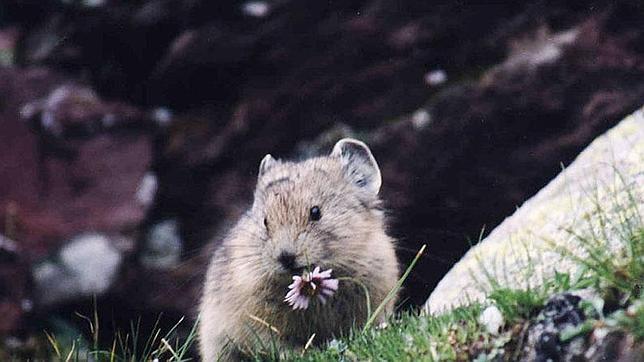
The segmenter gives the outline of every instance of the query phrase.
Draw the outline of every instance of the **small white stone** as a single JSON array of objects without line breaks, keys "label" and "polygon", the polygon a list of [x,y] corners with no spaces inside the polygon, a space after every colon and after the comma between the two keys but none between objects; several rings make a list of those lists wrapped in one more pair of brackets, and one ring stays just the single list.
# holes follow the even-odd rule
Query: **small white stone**
[{"label": "small white stone", "polygon": [[179,263],[181,256],[183,244],[179,231],[178,222],[174,219],[169,219],[160,222],[152,226],[149,232],[144,250],[141,257],[141,263],[145,266],[150,268],[165,269],[173,267]]},{"label": "small white stone", "polygon": [[403,336],[405,343],[408,347],[411,347],[413,345],[414,341],[413,337],[410,334],[406,333]]},{"label": "small white stone", "polygon": [[638,301],[636,301],[628,307],[626,311],[628,315],[633,316],[635,316],[640,308],[644,308],[644,302]]},{"label": "small white stone", "polygon": [[378,326],[375,328],[380,330],[388,328],[389,324],[385,321],[381,322]]},{"label": "small white stone", "polygon": [[116,116],[113,114],[110,113],[105,115],[104,116],[101,120],[101,122],[104,128],[109,128],[113,127],[116,122]]},{"label": "small white stone", "polygon": [[86,6],[91,7],[99,7],[105,5],[106,0],[85,0],[84,3]]},{"label": "small white stone", "polygon": [[24,343],[19,339],[18,338],[13,336],[10,336],[4,339],[4,345],[9,349],[17,349],[23,347]]},{"label": "small white stone", "polygon": [[22,310],[26,312],[30,312],[33,308],[33,304],[32,300],[28,299],[22,299],[21,302],[21,306]]},{"label": "small white stone", "polygon": [[172,121],[173,115],[171,111],[167,108],[164,107],[160,107],[153,110],[152,117],[154,120],[159,126],[164,127],[168,126]]},{"label": "small white stone", "polygon": [[246,15],[256,17],[264,17],[269,14],[270,8],[267,2],[261,1],[252,1],[245,3],[242,7],[243,11]]},{"label": "small white stone", "polygon": [[58,122],[55,117],[53,113],[49,111],[44,111],[41,115],[41,124],[44,129],[48,131],[55,136],[60,136],[62,133],[62,126]]},{"label": "small white stone", "polygon": [[412,116],[412,120],[413,126],[417,129],[422,129],[426,127],[430,124],[432,119],[430,113],[424,109],[418,109]]},{"label": "small white stone", "polygon": [[[83,6],[92,8],[95,7],[100,7],[106,4],[106,0],[83,0],[80,4]],[[63,2],[69,4],[76,3],[76,1],[74,0],[63,0]]]},{"label": "small white stone", "polygon": [[579,31],[575,29],[553,34],[548,28],[540,28],[532,38],[527,38],[517,42],[511,46],[510,54],[501,66],[511,69],[524,68],[533,69],[539,66],[552,63],[559,59],[563,53],[563,49],[568,45],[573,43],[577,38]]},{"label": "small white stone", "polygon": [[442,84],[446,82],[447,80],[447,74],[444,70],[440,69],[436,69],[438,70],[433,70],[427,73],[426,73],[424,78],[426,83],[431,86],[437,86]]},{"label": "small white stone", "polygon": [[62,265],[66,271],[73,275],[80,294],[89,296],[102,294],[107,291],[115,278],[123,258],[118,251],[112,246],[109,238],[101,234],[85,234],[72,239],[68,244],[63,247],[59,254],[60,260]]},{"label": "small white stone", "polygon": [[153,172],[149,172],[144,175],[138,187],[136,193],[136,199],[141,205],[145,207],[149,207],[153,202],[157,192],[158,188],[158,181],[156,176]]},{"label": "small white stone", "polygon": [[45,262],[40,264],[36,265],[33,271],[33,277],[37,285],[41,281],[48,281],[53,279],[56,275],[60,274],[59,268],[54,264],[50,262]]},{"label": "small white stone", "polygon": [[18,248],[16,243],[12,240],[0,234],[0,249],[13,253],[17,252]]},{"label": "small white stone", "polygon": [[593,332],[593,336],[596,340],[600,340],[604,339],[609,332],[609,329],[607,328],[596,328]]},{"label": "small white stone", "polygon": [[75,87],[71,85],[63,85],[58,87],[51,92],[50,92],[45,101],[45,108],[51,109],[55,109],[57,107],[67,99],[74,90]]},{"label": "small white stone", "polygon": [[45,261],[35,266],[32,271],[32,274],[37,292],[38,303],[42,305],[50,305],[74,297],[78,295],[78,288],[74,277],[65,272],[61,266],[50,261]]},{"label": "small white stone", "polygon": [[22,119],[28,120],[35,116],[38,113],[39,109],[33,101],[22,106],[20,110],[20,115]]},{"label": "small white stone", "polygon": [[486,308],[480,315],[479,322],[484,325],[488,333],[495,335],[499,333],[501,327],[503,326],[504,322],[503,316],[500,310],[496,306],[492,305]]}]

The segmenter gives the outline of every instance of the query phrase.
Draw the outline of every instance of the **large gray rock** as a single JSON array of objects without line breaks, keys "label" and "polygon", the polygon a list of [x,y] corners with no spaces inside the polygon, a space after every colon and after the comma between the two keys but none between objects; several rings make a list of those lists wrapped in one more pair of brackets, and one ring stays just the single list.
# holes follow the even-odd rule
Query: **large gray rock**
[{"label": "large gray rock", "polygon": [[574,162],[532,198],[527,201],[481,242],[470,250],[443,278],[430,296],[425,306],[430,313],[440,312],[448,308],[484,298],[492,280],[496,280],[503,286],[514,288],[534,287],[558,272],[574,271],[578,266],[566,253],[584,256],[584,250],[578,236],[600,235],[592,238],[593,242],[605,242],[608,249],[616,250],[622,245],[620,231],[624,230],[625,224],[636,225],[641,222],[644,203],[644,107],[624,120],[617,126],[598,138],[580,154]]}]

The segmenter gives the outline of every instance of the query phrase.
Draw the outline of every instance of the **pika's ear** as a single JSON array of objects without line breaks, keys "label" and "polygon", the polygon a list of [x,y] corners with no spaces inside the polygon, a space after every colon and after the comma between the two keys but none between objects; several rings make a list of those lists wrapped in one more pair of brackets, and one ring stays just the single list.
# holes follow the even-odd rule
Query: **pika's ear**
[{"label": "pika's ear", "polygon": [[268,170],[278,163],[278,161],[273,158],[270,154],[266,154],[260,163],[258,177],[260,177],[264,175]]},{"label": "pika's ear", "polygon": [[330,157],[339,157],[346,177],[358,187],[363,188],[374,194],[378,193],[382,183],[380,171],[376,161],[367,145],[360,141],[349,138],[344,138],[336,143]]}]

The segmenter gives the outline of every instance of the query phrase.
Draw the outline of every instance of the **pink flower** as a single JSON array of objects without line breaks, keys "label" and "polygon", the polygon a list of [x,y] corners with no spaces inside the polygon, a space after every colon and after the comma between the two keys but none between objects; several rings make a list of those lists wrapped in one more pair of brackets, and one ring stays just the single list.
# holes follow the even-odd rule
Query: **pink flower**
[{"label": "pink flower", "polygon": [[326,303],[327,298],[334,295],[338,288],[339,281],[331,278],[332,268],[320,273],[320,267],[316,267],[312,272],[305,271],[302,276],[293,276],[293,283],[288,286],[289,290],[285,297],[284,301],[295,309],[307,309],[311,298],[316,295],[322,304]]}]

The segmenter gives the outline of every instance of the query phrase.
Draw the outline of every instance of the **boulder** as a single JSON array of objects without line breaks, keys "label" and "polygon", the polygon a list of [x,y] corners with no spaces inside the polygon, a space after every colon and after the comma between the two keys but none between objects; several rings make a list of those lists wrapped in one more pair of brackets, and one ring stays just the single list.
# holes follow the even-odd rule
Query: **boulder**
[{"label": "boulder", "polygon": [[3,125],[0,142],[4,145],[0,173],[0,220],[10,219],[11,237],[24,246],[30,260],[37,260],[48,255],[65,241],[85,232],[132,233],[145,217],[146,208],[135,196],[151,162],[151,133],[148,129],[149,120],[144,112],[122,103],[104,102],[89,88],[42,69],[22,69],[0,68],[0,91],[8,96],[4,98],[0,115]]},{"label": "boulder", "polygon": [[68,76],[42,68],[0,68],[0,142],[3,146],[0,155],[0,231],[4,236],[0,248],[0,309],[5,317],[0,324],[0,336],[15,335],[21,331],[40,326],[25,321],[36,315],[47,314],[62,304],[102,295],[110,291],[120,279],[126,257],[136,253],[136,237],[156,191],[154,185],[147,176],[151,162],[155,121],[147,112],[123,102],[102,99],[90,86]]},{"label": "boulder", "polygon": [[601,243],[617,257],[624,244],[620,231],[629,225],[639,225],[644,206],[644,108],[626,118],[615,127],[595,140],[577,158],[546,186],[491,232],[489,236],[468,251],[465,255],[445,276],[431,294],[424,307],[432,314],[472,301],[484,299],[493,281],[503,287],[524,289],[536,286],[553,277],[555,272],[575,272],[580,266],[569,255],[586,256],[582,238],[593,238],[592,242]]}]

